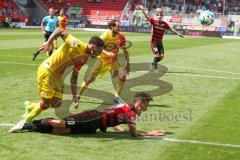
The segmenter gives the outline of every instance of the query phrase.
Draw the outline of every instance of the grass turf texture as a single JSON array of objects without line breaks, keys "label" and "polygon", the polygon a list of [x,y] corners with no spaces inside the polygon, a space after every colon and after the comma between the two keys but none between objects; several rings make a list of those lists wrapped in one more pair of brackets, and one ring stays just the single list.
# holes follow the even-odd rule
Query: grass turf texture
[{"label": "grass turf texture", "polygon": [[[176,36],[164,36],[165,58],[161,63],[164,71],[168,73],[149,73],[145,70],[152,59],[149,42],[150,34],[138,33],[126,33],[126,38],[133,42],[133,47],[129,49],[132,66],[138,63],[145,67],[139,72],[131,72],[126,83],[131,88],[125,88],[123,93],[126,97],[130,97],[134,91],[150,91],[156,89],[161,93],[161,89],[168,88],[167,92],[159,96],[154,92],[154,100],[148,110],[138,121],[138,130],[150,130],[156,128],[164,129],[171,133],[165,137],[180,139],[186,139],[219,143],[240,144],[239,116],[240,112],[239,105],[240,88],[239,83],[240,74],[239,63],[239,40],[226,40],[218,38],[188,37],[182,39]],[[5,131],[10,127],[0,127],[0,153],[1,159],[101,159],[197,159],[238,159],[240,155],[240,148],[235,148],[197,144],[169,142],[153,139],[138,139],[120,135],[111,129],[109,131],[115,134],[77,135],[60,136],[35,133],[29,133],[9,134]],[[0,111],[0,123],[15,123],[20,119],[24,109],[23,104],[24,100],[38,101],[36,77],[36,71],[39,64],[46,58],[45,54],[40,55],[35,62],[31,62],[32,54],[43,40],[43,36],[39,30],[8,30],[0,29]],[[103,102],[110,103],[113,90],[109,74],[91,85],[90,90],[86,92],[79,110],[70,108],[70,112],[75,112],[98,107]],[[86,42],[93,35],[99,35],[99,32],[84,32],[70,31],[76,37]],[[91,89],[99,93],[104,93],[109,99],[105,101],[95,97],[86,96],[92,94]],[[52,108],[41,114],[38,118],[51,117],[57,117]],[[83,78],[87,67],[83,67],[79,77],[79,85]],[[139,85],[131,85],[131,79]],[[72,95],[68,94],[64,99],[70,99]],[[69,85],[69,76],[65,81]]]}]

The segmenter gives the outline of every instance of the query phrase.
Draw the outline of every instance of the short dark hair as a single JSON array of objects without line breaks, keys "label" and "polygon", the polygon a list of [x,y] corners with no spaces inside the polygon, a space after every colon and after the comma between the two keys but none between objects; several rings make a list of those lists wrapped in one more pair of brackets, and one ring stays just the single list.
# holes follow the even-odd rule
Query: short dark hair
[{"label": "short dark hair", "polygon": [[104,41],[100,38],[96,36],[95,36],[91,37],[91,39],[89,40],[89,44],[93,44],[97,46],[98,47],[102,47],[103,49],[104,45]]},{"label": "short dark hair", "polygon": [[138,98],[139,98],[144,101],[148,101],[148,102],[152,100],[153,100],[152,96],[149,94],[145,92],[137,92],[134,97],[134,101],[135,100]]},{"label": "short dark hair", "polygon": [[112,28],[110,27],[115,27],[116,26],[116,22],[121,22],[118,20],[112,19],[114,20],[110,20],[108,23],[108,26],[110,30]]}]

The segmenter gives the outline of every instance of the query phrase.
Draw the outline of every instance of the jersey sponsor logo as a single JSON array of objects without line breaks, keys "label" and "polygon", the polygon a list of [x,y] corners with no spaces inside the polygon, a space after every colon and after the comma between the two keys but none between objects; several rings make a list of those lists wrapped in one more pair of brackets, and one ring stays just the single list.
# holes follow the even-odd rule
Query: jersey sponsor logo
[{"label": "jersey sponsor logo", "polygon": [[156,29],[162,30],[165,31],[165,28],[163,27],[153,25],[155,26],[152,26]]},{"label": "jersey sponsor logo", "polygon": [[116,48],[120,48],[119,47],[116,43],[113,43],[109,42],[111,43],[106,43],[104,49],[107,51],[112,51]]},{"label": "jersey sponsor logo", "polygon": [[44,65],[45,68],[48,69],[50,68],[50,66],[48,62],[45,62]]}]

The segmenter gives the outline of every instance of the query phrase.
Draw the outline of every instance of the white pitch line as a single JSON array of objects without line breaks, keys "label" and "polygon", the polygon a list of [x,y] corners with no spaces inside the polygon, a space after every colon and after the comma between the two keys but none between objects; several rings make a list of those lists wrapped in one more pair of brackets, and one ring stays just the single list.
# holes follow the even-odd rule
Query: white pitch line
[{"label": "white pitch line", "polygon": [[[208,78],[223,79],[238,80],[240,80],[240,78],[230,77],[215,76],[209,75],[192,74],[182,73],[170,73],[166,72],[165,74],[174,75],[184,76],[195,77]],[[20,65],[24,65],[37,66],[41,64],[32,64],[24,63],[8,62],[0,62],[0,64],[9,64]],[[225,71],[211,70],[210,71],[218,72],[227,73],[236,74],[240,74],[240,73],[229,72]],[[140,72],[148,72],[146,71],[137,71]],[[209,70],[207,69],[200,69],[203,70]],[[184,68],[186,68],[185,66]],[[188,68],[190,68],[189,66]],[[197,69],[196,67],[195,69]]]},{"label": "white pitch line", "polygon": [[[201,70],[211,72],[224,73],[231,74],[240,75],[240,73],[233,72],[229,71],[226,71],[214,69],[210,69],[198,68],[194,67],[182,66],[167,66],[170,67],[179,68],[183,68],[197,70]],[[15,55],[2,55],[0,54],[1,57],[18,57],[29,58],[33,56],[29,56]]]},{"label": "white pitch line", "polygon": [[23,63],[9,62],[0,62],[0,64],[8,64],[21,65],[26,65],[35,66],[40,64],[33,64]]},{"label": "white pitch line", "polygon": [[[158,137],[144,136],[146,137],[137,137],[139,138],[146,139],[144,138],[151,139],[158,139],[164,141],[172,142],[185,143],[197,144],[210,145],[214,146],[227,147],[240,148],[240,145],[238,144],[229,144],[219,143],[203,141],[191,140],[181,140],[172,138]],[[105,133],[102,135],[107,135],[108,134],[116,136],[126,137],[130,137],[128,135],[120,134],[116,134],[109,132],[106,134]],[[0,126],[5,127],[10,127],[15,125],[16,124],[8,123],[0,123]],[[102,133],[100,132],[99,132],[100,134]]]},{"label": "white pitch line", "polygon": [[228,147],[240,148],[240,145],[238,144],[226,144],[222,143],[208,142],[204,141],[190,140],[182,140],[171,138],[162,138],[163,142],[164,141],[174,142],[185,143],[200,144],[209,145],[215,146]]},{"label": "white pitch line", "polygon": [[[158,139],[162,141],[174,142],[183,143],[199,144],[207,145],[216,146],[223,147],[227,147],[240,148],[240,144],[227,144],[223,143],[209,142],[205,141],[189,140],[183,140],[171,138],[160,137],[156,137],[147,136],[143,137],[138,137],[136,138],[147,139],[145,138],[150,139]],[[127,135],[119,134],[115,134],[110,132],[106,134],[109,134],[117,136],[126,137],[130,137]]]},{"label": "white pitch line", "polygon": [[240,73],[233,72],[227,71],[218,70],[214,69],[209,69],[197,68],[193,67],[181,66],[170,66],[168,67],[181,68],[192,69],[196,70],[200,70],[212,72],[222,73],[235,74],[240,75]]},{"label": "white pitch line", "polygon": [[8,123],[0,123],[0,126],[8,126],[6,127],[10,126],[14,126],[16,124]]},{"label": "white pitch line", "polygon": [[194,77],[207,78],[222,79],[238,80],[240,80],[240,78],[231,77],[227,77],[217,76],[207,75],[193,74],[179,73],[167,73],[167,72],[164,74],[173,75],[186,76],[190,77]]},{"label": "white pitch line", "polygon": [[[233,72],[227,71],[218,70],[212,69],[195,68],[195,67],[179,66],[170,66],[168,67],[181,68],[185,68],[197,70],[202,70],[211,72],[226,73],[231,74],[235,74],[240,75],[240,73]],[[0,62],[0,64],[14,64],[18,65],[16,64],[23,65],[39,65],[37,64],[28,64],[22,63],[8,62]],[[13,57],[17,57],[15,56],[8,55],[6,56]],[[32,56],[20,56],[23,57],[28,57],[28,58]],[[140,72],[142,71],[137,71]]]},{"label": "white pitch line", "polygon": [[17,57],[28,58],[32,58],[32,56],[28,56],[16,55],[2,55],[0,54],[1,57],[12,57],[19,58]]}]

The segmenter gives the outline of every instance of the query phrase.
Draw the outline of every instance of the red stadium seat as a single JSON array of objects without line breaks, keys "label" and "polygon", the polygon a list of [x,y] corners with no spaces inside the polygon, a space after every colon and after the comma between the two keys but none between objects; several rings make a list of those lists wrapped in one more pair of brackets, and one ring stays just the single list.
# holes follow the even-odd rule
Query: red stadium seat
[{"label": "red stadium seat", "polygon": [[47,6],[48,8],[53,7],[56,9],[59,9],[63,7],[66,8],[68,8],[72,6],[79,6],[83,7],[82,16],[92,17],[89,20],[91,21],[92,19],[97,20],[107,20],[112,19],[112,16],[120,16],[121,13],[127,3],[127,0],[119,0],[115,1],[111,0],[101,0],[101,2],[87,2],[87,0],[81,0],[83,1],[75,0],[65,0],[65,2],[60,4],[56,2],[54,3],[49,3],[49,1],[47,0],[42,0]]}]

